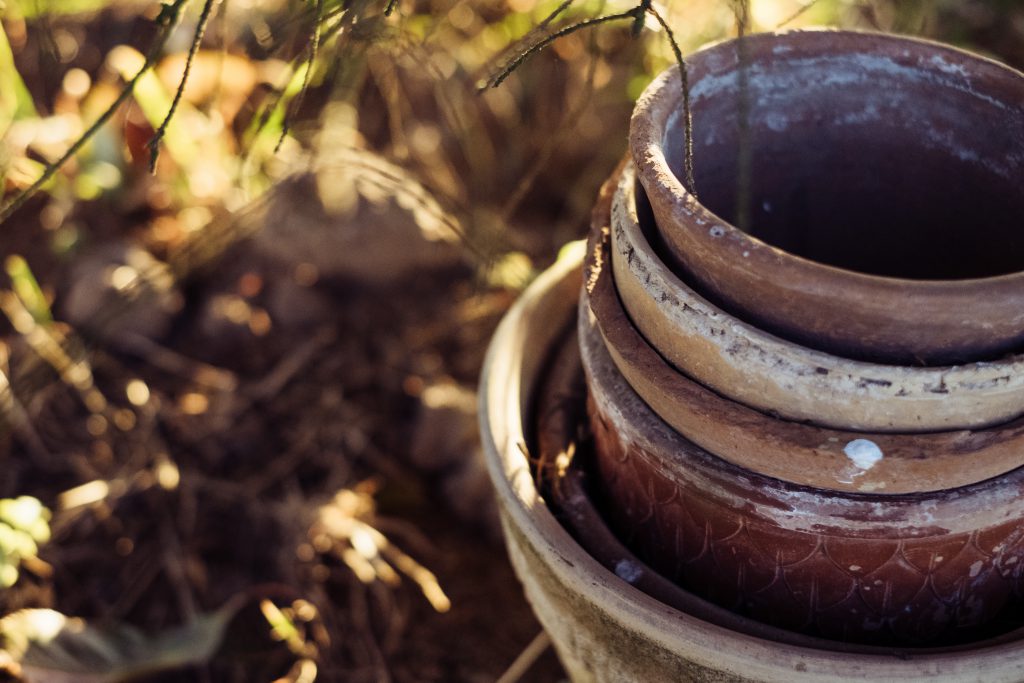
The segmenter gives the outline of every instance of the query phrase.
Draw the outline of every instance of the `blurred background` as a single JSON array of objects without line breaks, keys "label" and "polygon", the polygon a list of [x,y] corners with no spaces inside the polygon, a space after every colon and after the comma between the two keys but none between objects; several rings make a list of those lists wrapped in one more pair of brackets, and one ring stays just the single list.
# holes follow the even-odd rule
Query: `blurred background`
[{"label": "blurred background", "polygon": [[[540,631],[508,566],[477,441],[474,390],[487,341],[503,311],[567,241],[582,237],[597,188],[624,153],[631,104],[651,78],[674,61],[665,33],[651,17],[636,36],[629,18],[570,33],[522,64],[498,87],[488,87],[509,61],[557,29],[634,6],[608,0],[169,0],[0,0],[0,587],[0,663],[10,681],[114,681],[137,675],[156,681],[439,681],[562,680],[554,655],[529,645]],[[1024,63],[1024,6],[1013,0],[680,0],[655,4],[685,52],[737,33],[825,25],[914,34],[961,45],[1019,67]]]}]

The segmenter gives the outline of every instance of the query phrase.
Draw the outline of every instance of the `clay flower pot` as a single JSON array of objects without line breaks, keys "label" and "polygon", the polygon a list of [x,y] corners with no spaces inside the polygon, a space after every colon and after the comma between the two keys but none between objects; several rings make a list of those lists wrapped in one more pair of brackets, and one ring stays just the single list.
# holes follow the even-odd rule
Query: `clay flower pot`
[{"label": "clay flower pot", "polygon": [[[750,382],[749,377],[764,374],[761,384],[773,382],[773,368],[792,386],[807,378],[820,378],[814,369],[833,361],[859,365],[833,358],[808,363],[805,357],[825,354],[792,348],[792,344],[769,338],[770,343],[783,348],[788,365],[750,341],[768,337],[709,305],[679,283],[670,288],[657,286],[668,278],[635,239],[622,236],[639,228],[629,193],[625,205],[623,190],[632,188],[628,166],[618,178],[614,221],[607,208],[612,197],[601,195],[594,216],[594,232],[611,233],[594,245],[584,312],[593,322],[589,334],[596,334],[626,381],[658,416],[693,443],[744,469],[786,481],[825,489],[892,494],[942,490],[968,485],[1006,473],[1020,466],[1024,452],[1024,421],[1020,420],[981,430],[960,430],[919,434],[852,431],[778,419],[724,396],[738,394],[734,385]],[[656,324],[664,324],[670,344],[660,351],[648,343],[648,337],[664,340],[664,335],[639,321],[651,314]],[[841,391],[819,392],[823,414]],[[663,322],[665,311],[679,312],[687,323]],[[690,378],[706,379],[704,372],[709,365],[712,373],[707,382],[715,391]],[[641,305],[629,311],[629,294],[639,298]],[[679,372],[665,358],[679,361],[688,373]],[[775,394],[785,400],[785,383]],[[883,372],[896,369],[888,366],[872,366]],[[791,371],[802,362],[804,373]],[[736,329],[747,336],[737,342]]]},{"label": "clay flower pot", "polygon": [[[994,358],[1024,344],[1024,253],[1022,172],[1024,163],[1024,79],[1020,73],[989,60],[949,47],[905,37],[836,31],[805,31],[758,35],[716,45],[689,57],[697,198],[680,182],[683,150],[679,76],[673,68],[653,81],[635,106],[629,146],[674,269],[704,295],[737,316],[786,339],[848,357],[902,364],[949,364]],[[749,149],[749,185],[737,188],[744,152]],[[730,223],[749,207],[749,235]]]},{"label": "clay flower pot", "polygon": [[587,553],[555,519],[535,485],[529,456],[537,391],[543,386],[549,362],[573,317],[581,281],[581,247],[534,283],[502,322],[489,349],[480,390],[481,427],[488,465],[497,493],[510,556],[537,615],[552,638],[561,659],[573,681],[618,681],[715,680],[800,682],[807,681],[846,681],[854,679],[960,681],[970,677],[993,681],[1017,681],[1024,678],[1024,645],[1018,640],[990,641],[942,652],[863,654],[777,642],[712,623],[646,595]]},{"label": "clay flower pot", "polygon": [[[587,442],[580,439],[580,426],[586,418],[587,400],[578,335],[570,333],[557,344],[535,398],[535,449],[530,451],[539,464],[535,477],[556,517],[589,555],[624,581],[664,603],[691,616],[741,634],[791,645],[835,652],[911,656],[939,653],[940,649],[905,648],[902,652],[891,646],[879,647],[825,640],[778,628],[750,619],[711,603],[669,581],[652,569],[625,547],[607,526],[598,507],[600,503],[593,490],[594,473],[588,471],[591,459]],[[984,640],[984,646],[1024,638],[1024,629],[1015,629]],[[979,646],[979,642],[941,649],[945,652]]]},{"label": "clay flower pot", "polygon": [[[726,462],[685,438],[659,418],[620,374],[598,328],[599,315],[607,306],[591,304],[612,292],[608,261],[609,185],[595,207],[585,270],[586,292],[580,304],[580,346],[589,391],[596,466],[607,500],[605,511],[630,548],[666,576],[714,602],[778,626],[842,640],[924,642],[948,631],[979,626],[994,618],[1024,586],[1024,468],[958,488],[897,495],[857,493],[805,485],[816,474],[810,464],[807,478],[794,471],[787,482]],[[755,443],[765,434],[749,421],[740,423],[735,432]],[[720,422],[730,415],[714,416],[714,404],[702,409]],[[876,463],[856,463],[870,471]]]},{"label": "clay flower pot", "polygon": [[[806,421],[841,429],[898,432],[925,432],[983,427],[1012,420],[1024,412],[1024,357],[1015,356],[1002,360],[942,368],[884,365],[851,360],[794,344],[742,321],[704,299],[673,273],[661,260],[649,241],[656,236],[642,192],[637,195],[632,166],[627,164],[621,175],[612,208],[611,258],[616,288],[633,323],[646,340],[678,370],[733,400],[791,420]],[[1017,443],[1013,460],[1001,471],[1024,464],[1024,450]]]}]

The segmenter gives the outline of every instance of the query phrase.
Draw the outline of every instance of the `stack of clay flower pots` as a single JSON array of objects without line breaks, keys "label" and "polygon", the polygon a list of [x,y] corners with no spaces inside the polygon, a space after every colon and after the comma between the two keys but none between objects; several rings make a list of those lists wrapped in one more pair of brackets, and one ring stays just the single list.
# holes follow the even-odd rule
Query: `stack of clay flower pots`
[{"label": "stack of clay flower pots", "polygon": [[[687,137],[680,74],[670,69],[650,86],[637,104],[629,136],[630,154],[601,191],[585,253],[564,259],[534,285],[506,318],[493,342],[482,385],[481,419],[512,557],[535,608],[575,680],[660,680],[710,676],[726,680],[964,679],[1024,680],[1024,642],[1017,611],[1024,578],[1024,369],[1024,290],[1024,190],[1024,76],[996,63],[936,44],[884,35],[818,31],[754,36],[704,49],[687,60],[692,112],[693,188],[682,178]],[[575,444],[579,421],[593,438]],[[541,492],[558,507],[554,518]]]}]

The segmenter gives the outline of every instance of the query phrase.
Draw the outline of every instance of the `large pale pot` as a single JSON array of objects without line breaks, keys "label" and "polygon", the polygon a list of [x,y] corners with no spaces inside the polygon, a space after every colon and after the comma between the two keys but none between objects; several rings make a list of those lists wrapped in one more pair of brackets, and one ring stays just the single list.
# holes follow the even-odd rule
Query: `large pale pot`
[{"label": "large pale pot", "polygon": [[480,401],[481,429],[489,470],[496,489],[509,555],[535,612],[550,635],[561,659],[573,681],[778,681],[782,682],[872,680],[1024,681],[1024,648],[1013,639],[945,652],[933,650],[917,655],[852,654],[792,645],[745,635],[701,620],[648,597],[606,569],[584,551],[556,521],[535,486],[528,454],[535,394],[544,379],[548,361],[574,320],[581,283],[582,244],[577,243],[527,290],[500,325],[489,350],[481,382]]}]

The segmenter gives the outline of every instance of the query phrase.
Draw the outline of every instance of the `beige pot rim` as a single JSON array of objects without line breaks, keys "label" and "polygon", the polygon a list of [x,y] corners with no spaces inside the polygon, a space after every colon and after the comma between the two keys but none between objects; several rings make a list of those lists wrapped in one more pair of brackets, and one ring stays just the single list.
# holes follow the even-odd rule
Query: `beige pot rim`
[{"label": "beige pot rim", "polygon": [[[1018,681],[1024,679],[1024,648],[1017,642],[957,652],[906,657],[834,653],[784,645],[736,633],[701,621],[650,598],[602,567],[579,547],[552,515],[535,487],[525,450],[531,394],[539,382],[547,353],[574,317],[581,280],[582,243],[575,243],[552,268],[539,277],[505,316],[489,347],[480,387],[480,425],[489,471],[494,483],[511,556],[536,610],[575,680],[672,680],[695,667],[720,679],[785,682],[870,680],[913,681],[926,677],[940,681]],[[557,604],[559,611],[542,608]]]},{"label": "beige pot rim", "polygon": [[[726,397],[696,381],[670,364],[667,353],[659,353],[634,325],[617,290],[606,257],[589,271],[587,305],[604,347],[627,382],[659,418],[696,445],[739,467],[779,480],[828,490],[886,495],[933,492],[958,488],[998,477],[1019,467],[1024,443],[1024,426],[1021,422],[980,430],[961,430],[918,434],[850,431],[775,418]],[[847,451],[858,444],[876,449],[883,456],[864,469]],[[597,248],[611,249],[606,238]],[[719,337],[709,334],[708,343],[715,343]],[[699,315],[699,308],[691,307],[690,314]]]},{"label": "beige pot rim", "polygon": [[847,359],[786,341],[737,318],[704,299],[665,265],[645,237],[638,220],[635,170],[630,163],[621,175],[612,208],[612,261],[617,289],[633,323],[648,341],[680,371],[736,401],[784,418],[848,430],[910,433],[972,429],[1003,423],[1019,416],[1024,409],[1024,356],[948,367],[918,367],[877,364]]}]

